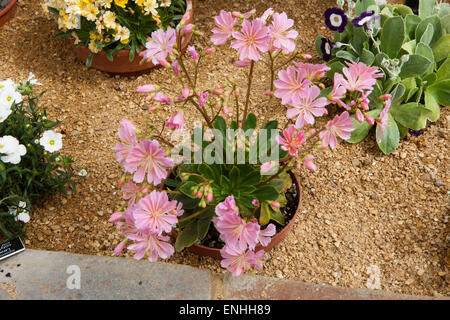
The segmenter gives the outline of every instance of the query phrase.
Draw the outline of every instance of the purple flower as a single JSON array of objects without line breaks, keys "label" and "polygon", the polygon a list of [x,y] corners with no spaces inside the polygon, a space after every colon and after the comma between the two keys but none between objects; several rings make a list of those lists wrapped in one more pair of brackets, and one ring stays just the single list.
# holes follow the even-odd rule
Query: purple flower
[{"label": "purple flower", "polygon": [[320,46],[324,61],[328,61],[331,59],[332,55],[332,50],[335,46],[330,40],[326,38],[322,38],[321,41],[322,41],[321,46]]},{"label": "purple flower", "polygon": [[348,22],[348,19],[346,15],[344,10],[337,8],[330,8],[325,11],[324,17],[325,15],[325,23],[329,29],[333,31],[338,31],[340,34],[344,31],[346,26]]},{"label": "purple flower", "polygon": [[379,19],[380,19],[380,16],[375,16],[375,12],[373,11],[365,11],[367,12],[362,12],[360,16],[352,20],[352,24],[356,27],[360,27],[365,26],[366,28],[370,28],[370,27],[369,23],[374,20]]},{"label": "purple flower", "polygon": [[419,136],[423,134],[424,132],[424,130],[422,129],[418,130],[414,130],[410,129],[408,130],[410,135],[413,136]]}]

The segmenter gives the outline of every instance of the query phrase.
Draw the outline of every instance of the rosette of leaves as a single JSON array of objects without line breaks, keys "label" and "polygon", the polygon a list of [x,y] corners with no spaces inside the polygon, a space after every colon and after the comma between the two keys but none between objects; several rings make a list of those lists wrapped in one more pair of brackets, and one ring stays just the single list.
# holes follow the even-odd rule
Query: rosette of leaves
[{"label": "rosette of leaves", "polygon": [[[172,0],[170,7],[163,7],[161,6],[156,9],[159,15],[161,26],[157,26],[157,21],[153,18],[151,14],[145,14],[139,6],[135,2],[130,0],[127,3],[125,8],[120,7],[113,2],[108,10],[116,14],[117,20],[120,25],[127,28],[130,32],[129,42],[125,44],[120,41],[115,39],[113,30],[106,30],[103,36],[104,39],[109,39],[109,41],[96,42],[96,47],[100,50],[104,51],[108,60],[113,61],[115,55],[122,49],[126,49],[130,50],[129,57],[130,63],[141,50],[143,46],[144,48],[148,38],[152,32],[157,30],[161,27],[166,30],[169,27],[175,28],[181,20],[186,10],[186,0]],[[56,38],[62,38],[69,37],[76,34],[80,41],[74,45],[76,47],[83,46],[88,47],[90,40],[91,42],[90,34],[96,30],[96,25],[95,21],[89,21],[84,16],[80,16],[80,28],[66,31],[56,34]],[[90,67],[95,53],[91,52],[86,61],[86,66]],[[49,7],[49,11],[56,16],[60,14],[58,9]]]},{"label": "rosette of leaves", "polygon": [[[255,164],[248,164],[252,158],[253,148],[245,148],[245,164],[239,164],[234,157],[232,165],[225,162],[209,164],[203,162],[199,164],[182,164],[176,169],[177,176],[164,180],[164,185],[175,192],[173,199],[183,203],[184,214],[179,217],[178,228],[179,233],[175,245],[177,252],[196,243],[201,243],[214,226],[211,221],[215,214],[215,208],[217,204],[225,200],[227,196],[233,195],[242,217],[251,220],[256,218],[261,226],[267,225],[271,220],[281,226],[285,224],[284,217],[279,208],[271,205],[272,200],[280,203],[282,208],[287,202],[284,192],[292,185],[291,175],[287,172],[290,168],[282,165],[276,175],[261,175],[260,168],[265,159],[260,157],[258,152],[255,157]],[[233,120],[228,128],[225,119],[219,116],[214,120],[214,128],[223,134],[214,137],[212,142],[202,139],[203,147],[212,146],[218,141],[218,148],[226,144],[228,129],[237,129],[237,123]],[[208,185],[214,196],[212,201],[202,206],[199,199],[195,196],[196,189],[201,184]],[[258,133],[254,142],[255,146],[260,146],[260,139],[266,139],[267,144],[262,144],[277,147],[281,159],[287,155],[274,140],[275,136]],[[257,123],[255,114],[250,113],[246,119],[244,131],[250,137],[254,131]],[[278,128],[278,121],[270,121],[262,128],[269,130]],[[256,206],[251,202],[256,199],[261,205]],[[266,154],[271,154],[268,149]],[[235,153],[235,157],[239,156]]]},{"label": "rosette of leaves", "polygon": [[[370,96],[370,114],[374,119],[379,115],[383,107],[382,103],[377,98],[383,94],[392,94],[392,105],[389,111],[390,123],[378,145],[385,154],[390,153],[398,147],[400,138],[405,137],[409,129],[416,130],[425,128],[428,121],[436,121],[440,115],[440,106],[450,106],[450,4],[444,3],[436,4],[435,0],[419,0],[419,14],[415,15],[408,6],[388,4],[377,6],[375,0],[363,0],[356,3],[356,16],[371,10],[380,16],[379,24],[374,24],[372,30],[365,27],[355,27],[352,23],[348,23],[344,32],[334,34],[335,47],[332,53],[333,58],[327,63],[331,69],[328,73],[329,78],[342,70],[346,61],[359,61],[371,66],[378,66],[386,75],[378,80],[374,90]],[[372,126],[366,122],[361,123],[354,121],[355,129],[349,142],[354,143],[360,142],[366,137]],[[316,39],[317,52],[321,55],[320,46],[322,36]]]},{"label": "rosette of leaves", "polygon": [[24,235],[25,226],[16,222],[7,208],[17,206],[19,201],[26,202],[28,209],[37,201],[57,192],[67,195],[67,184],[75,191],[75,185],[72,180],[73,174],[70,166],[74,161],[72,157],[62,155],[58,152],[48,153],[38,142],[44,131],[53,129],[61,123],[48,120],[46,110],[41,109],[38,104],[39,100],[44,93],[34,95],[32,85],[28,84],[21,84],[18,88],[23,94],[23,101],[12,105],[12,113],[0,126],[0,136],[10,135],[18,139],[26,148],[26,154],[22,156],[19,164],[4,163],[0,160],[0,230],[5,238],[9,239],[18,236]]}]

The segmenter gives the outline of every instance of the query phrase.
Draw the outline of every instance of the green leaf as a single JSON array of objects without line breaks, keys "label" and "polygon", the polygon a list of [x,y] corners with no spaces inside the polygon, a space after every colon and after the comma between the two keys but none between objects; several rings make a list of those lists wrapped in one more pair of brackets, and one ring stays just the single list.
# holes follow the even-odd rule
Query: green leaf
[{"label": "green leaf", "polygon": [[197,223],[190,223],[179,233],[175,243],[175,248],[177,252],[181,251],[186,247],[192,246],[198,238],[198,230]]},{"label": "green leaf", "polygon": [[443,80],[437,81],[426,90],[430,93],[431,93],[438,103],[444,106],[450,106],[450,79],[446,80]]},{"label": "green leaf", "polygon": [[244,131],[246,131],[250,129],[255,129],[257,124],[257,119],[255,115],[256,114],[251,113],[249,114],[248,115],[246,121],[245,119]]},{"label": "green leaf", "polygon": [[407,15],[405,18],[406,29],[406,33],[410,40],[415,38],[415,31],[417,27],[417,25],[421,22],[421,18],[419,16],[413,15]]},{"label": "green leaf", "polygon": [[434,28],[432,24],[430,23],[429,23],[425,31],[421,37],[420,39],[420,43],[422,43],[426,45],[428,45],[430,44],[433,37],[434,32]]},{"label": "green leaf", "polygon": [[263,226],[269,223],[271,216],[271,211],[272,211],[268,203],[267,202],[263,202],[261,205],[259,221],[259,224]]},{"label": "green leaf", "polygon": [[424,19],[431,15],[432,15],[434,6],[435,4],[435,0],[420,0],[419,3],[419,17],[422,19]]},{"label": "green leaf", "polygon": [[433,30],[434,30],[432,39],[430,43],[431,45],[437,41],[442,35],[442,29],[441,25],[440,20],[436,15],[432,16],[431,16],[420,22],[416,29],[415,34],[416,41],[419,39],[421,39],[423,35],[426,31],[429,24],[433,24]]},{"label": "green leaf", "polygon": [[405,38],[405,24],[401,16],[396,16],[387,19],[383,27],[383,30],[381,36],[381,50],[385,53],[391,58],[396,58],[401,48]]},{"label": "green leaf", "polygon": [[432,62],[426,58],[420,55],[415,54],[409,56],[409,60],[405,63],[404,63],[400,73],[400,77],[403,79],[411,77],[418,77],[423,75],[428,69],[431,66]]},{"label": "green leaf", "polygon": [[93,56],[94,58],[94,53],[92,52],[90,52],[88,58],[87,56],[86,65],[88,68],[91,67]]},{"label": "green leaf", "polygon": [[364,48],[363,47],[362,53],[360,59],[360,61],[367,65],[371,66],[373,63],[375,59],[375,55],[370,51]]},{"label": "green leaf", "polygon": [[316,37],[315,44],[316,52],[320,58],[323,58],[323,55],[321,49],[322,38],[326,38],[325,37],[320,35]]},{"label": "green leaf", "polygon": [[425,90],[425,108],[431,111],[432,112],[428,115],[428,119],[433,122],[439,119],[440,115],[440,107],[436,99],[433,95],[432,93],[427,90],[426,92]]},{"label": "green leaf", "polygon": [[378,141],[379,130],[379,126],[377,125],[376,131],[376,135],[377,143],[379,147],[382,151],[383,153],[388,154],[395,150],[398,147],[400,138],[400,134],[395,120],[391,117],[390,116],[389,123],[386,130],[381,137],[381,141]]},{"label": "green leaf", "polygon": [[447,14],[447,15],[441,18],[441,24],[446,33],[446,34],[450,34],[450,14]]},{"label": "green leaf", "polygon": [[448,35],[445,35],[436,42],[432,47],[436,62],[440,62],[442,60],[447,58],[450,54],[450,34],[446,34]]},{"label": "green leaf", "polygon": [[406,88],[404,84],[400,83],[393,89],[392,93],[391,91],[392,99],[392,104],[395,104],[401,101],[406,91]]},{"label": "green leaf", "polygon": [[191,198],[197,198],[193,195],[192,194],[192,187],[196,186],[198,184],[192,181],[186,181],[180,186],[179,190],[187,196]]},{"label": "green leaf", "polygon": [[411,129],[416,130],[422,129],[426,127],[426,122],[430,111],[425,108],[421,105],[417,103],[409,103],[401,105],[392,106],[390,110],[391,115],[395,118],[395,120],[404,126]]},{"label": "green leaf", "polygon": [[437,81],[442,80],[446,80],[450,79],[450,58],[447,58],[443,64],[441,65],[436,74],[437,78],[436,79]]},{"label": "green leaf", "polygon": [[261,202],[265,200],[270,200],[275,201],[278,197],[279,193],[277,191],[273,186],[268,185],[265,185],[257,187],[257,190],[253,193],[254,197],[260,201]]},{"label": "green leaf", "polygon": [[200,219],[197,222],[197,232],[198,238],[199,240],[203,240],[206,236],[209,230],[211,222],[212,216],[211,217]]},{"label": "green leaf", "polygon": [[285,220],[283,215],[279,210],[277,211],[271,210],[271,214],[270,219],[276,222],[282,226],[286,225],[285,224]]},{"label": "green leaf", "polygon": [[333,79],[335,73],[341,73],[343,68],[346,66],[341,62],[337,61],[328,65],[330,68],[330,70],[326,72],[326,76],[331,79]]},{"label": "green leaf", "polygon": [[355,14],[358,16],[362,13],[377,6],[375,0],[360,0],[362,1],[357,1],[355,7]]},{"label": "green leaf", "polygon": [[344,60],[355,61],[356,57],[350,53],[346,51],[342,50],[338,51],[337,50],[336,57],[344,59]]},{"label": "green leaf", "polygon": [[[361,124],[359,121],[355,120],[354,119],[353,124],[356,128],[351,132],[351,136],[350,139],[345,140],[350,143],[357,143],[363,140],[368,134],[368,133],[372,127],[372,125],[371,125],[365,121],[364,120]],[[367,113],[374,118],[374,119],[378,117],[382,110],[380,109],[376,109],[368,112]]]}]

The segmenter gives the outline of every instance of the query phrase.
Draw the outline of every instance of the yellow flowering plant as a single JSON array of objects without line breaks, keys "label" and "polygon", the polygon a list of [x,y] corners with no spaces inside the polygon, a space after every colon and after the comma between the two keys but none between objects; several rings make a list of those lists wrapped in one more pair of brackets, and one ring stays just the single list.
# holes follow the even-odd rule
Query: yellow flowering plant
[{"label": "yellow flowering plant", "polygon": [[161,28],[174,27],[178,24],[186,10],[186,0],[44,0],[42,6],[45,12],[56,20],[59,28],[62,32],[55,36],[59,38],[73,36],[75,46],[85,46],[91,51],[86,63],[89,68],[95,53],[103,50],[111,62],[120,49],[130,49],[129,57],[131,62],[134,58],[136,53],[140,52],[152,32]]}]

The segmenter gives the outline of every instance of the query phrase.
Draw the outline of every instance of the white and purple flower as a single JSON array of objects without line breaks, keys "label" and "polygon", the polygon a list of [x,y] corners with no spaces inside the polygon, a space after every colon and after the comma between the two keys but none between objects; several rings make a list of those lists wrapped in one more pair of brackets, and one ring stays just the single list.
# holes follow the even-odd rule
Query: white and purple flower
[{"label": "white and purple flower", "polygon": [[356,27],[361,27],[365,26],[367,28],[371,28],[371,24],[369,24],[373,21],[381,18],[380,16],[376,16],[374,11],[368,11],[360,13],[360,16],[352,20],[352,24]]},{"label": "white and purple flower", "polygon": [[335,45],[328,39],[324,37],[324,38],[321,39],[321,44],[320,48],[322,53],[323,59],[324,61],[328,61],[331,59],[332,55],[332,49],[335,48]]},{"label": "white and purple flower", "polygon": [[345,15],[345,11],[339,8],[330,8],[325,11],[324,17],[325,15],[325,23],[330,30],[335,31],[342,33],[345,29],[345,28],[348,23],[348,18],[346,14]]}]

